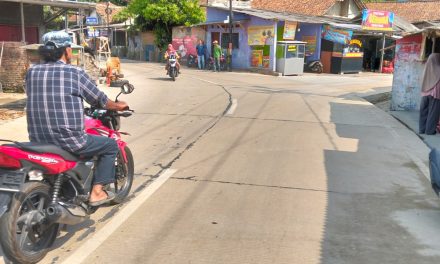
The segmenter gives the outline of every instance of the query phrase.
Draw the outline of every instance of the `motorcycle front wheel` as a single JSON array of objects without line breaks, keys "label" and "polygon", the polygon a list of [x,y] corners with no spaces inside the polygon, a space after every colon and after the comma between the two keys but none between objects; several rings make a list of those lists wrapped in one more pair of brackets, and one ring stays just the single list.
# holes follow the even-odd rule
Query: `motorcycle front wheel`
[{"label": "motorcycle front wheel", "polygon": [[14,263],[36,263],[43,259],[49,250],[55,240],[58,233],[59,224],[47,225],[44,219],[44,212],[51,201],[50,192],[50,187],[46,184],[39,182],[30,182],[24,184],[21,192],[14,194],[9,210],[0,218],[0,242],[5,255],[8,259]]},{"label": "motorcycle front wheel", "polygon": [[130,149],[126,145],[125,150],[127,161],[126,163],[124,159],[121,151],[119,151],[116,162],[116,174],[115,189],[115,193],[116,197],[112,202],[113,204],[117,204],[121,203],[125,200],[129,193],[131,189],[134,178],[134,162],[132,154]]},{"label": "motorcycle front wheel", "polygon": [[171,71],[171,77],[174,82],[176,78],[176,71],[177,70],[173,69]]}]

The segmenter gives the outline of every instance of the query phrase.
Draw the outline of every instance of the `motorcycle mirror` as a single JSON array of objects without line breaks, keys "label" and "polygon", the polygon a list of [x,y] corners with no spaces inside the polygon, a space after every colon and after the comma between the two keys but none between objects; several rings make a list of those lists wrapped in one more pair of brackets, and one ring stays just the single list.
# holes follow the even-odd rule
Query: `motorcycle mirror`
[{"label": "motorcycle mirror", "polygon": [[134,88],[135,87],[131,84],[127,82],[125,83],[121,86],[121,92],[124,94],[129,94],[133,92]]}]

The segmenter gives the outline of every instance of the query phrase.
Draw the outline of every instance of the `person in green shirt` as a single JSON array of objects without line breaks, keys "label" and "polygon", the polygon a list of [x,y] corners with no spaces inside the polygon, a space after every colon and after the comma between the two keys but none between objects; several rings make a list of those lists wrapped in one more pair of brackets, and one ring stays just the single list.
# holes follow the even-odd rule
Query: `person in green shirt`
[{"label": "person in green shirt", "polygon": [[214,65],[214,71],[220,71],[220,61],[222,53],[221,47],[219,45],[217,40],[216,39],[213,43],[214,45],[213,49]]}]

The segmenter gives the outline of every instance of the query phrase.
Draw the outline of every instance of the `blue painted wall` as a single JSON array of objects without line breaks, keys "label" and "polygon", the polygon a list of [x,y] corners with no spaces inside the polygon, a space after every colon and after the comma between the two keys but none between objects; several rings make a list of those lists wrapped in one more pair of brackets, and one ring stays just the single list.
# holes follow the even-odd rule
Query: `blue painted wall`
[{"label": "blue painted wall", "polygon": [[[249,26],[275,25],[274,21],[262,19],[257,17],[250,16],[245,14],[234,12],[234,20],[248,20],[242,23],[240,27],[234,27],[233,33],[239,33],[239,49],[233,49],[232,58],[233,68],[240,69],[245,69],[250,68],[250,62],[251,52],[252,48],[248,44],[248,39],[247,30]],[[207,10],[207,22],[222,21],[226,19],[230,12],[222,10],[208,7]],[[210,25],[207,29],[206,43],[208,48],[208,53],[211,54],[211,45],[212,41],[211,34],[213,32],[219,32],[220,34],[229,32],[228,30],[222,29],[215,26]],[[271,68],[273,64],[273,55],[271,51]],[[226,55],[226,50],[224,50],[224,51]],[[220,38],[221,41],[221,35]]]},{"label": "blue painted wall", "polygon": [[[298,26],[297,31],[295,36],[295,40],[299,41],[303,41],[303,36],[316,36],[316,48],[315,52],[312,56],[308,56],[307,58],[307,62],[313,61],[316,60],[320,60],[321,47],[321,43],[322,41],[321,36],[322,24],[299,23],[298,23]],[[282,21],[278,23],[279,30],[279,34],[283,32],[285,23],[286,22]],[[278,39],[281,40],[282,38],[282,34]]]},{"label": "blue painted wall", "polygon": [[316,36],[316,48],[315,53],[311,56],[307,57],[307,62],[316,60],[320,60],[321,46],[321,33],[322,25],[318,24],[317,24],[300,23],[295,37],[297,41],[303,41],[303,36]]},{"label": "blue painted wall", "polygon": [[[229,15],[229,11],[213,8],[208,7],[207,10],[207,17],[206,21],[209,22],[215,22],[222,21],[226,20]],[[233,15],[235,20],[238,20],[249,19],[249,16],[242,13],[238,13],[234,12]]]}]

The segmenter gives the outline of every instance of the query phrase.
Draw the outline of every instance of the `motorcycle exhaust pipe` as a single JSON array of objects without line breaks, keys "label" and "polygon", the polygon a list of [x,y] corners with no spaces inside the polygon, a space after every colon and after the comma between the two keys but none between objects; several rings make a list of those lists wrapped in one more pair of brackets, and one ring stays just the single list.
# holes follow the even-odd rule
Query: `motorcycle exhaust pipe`
[{"label": "motorcycle exhaust pipe", "polygon": [[51,204],[46,210],[46,214],[50,222],[55,223],[71,225],[75,225],[80,223],[87,219],[87,215],[83,209],[77,206],[58,203],[56,204]]}]

